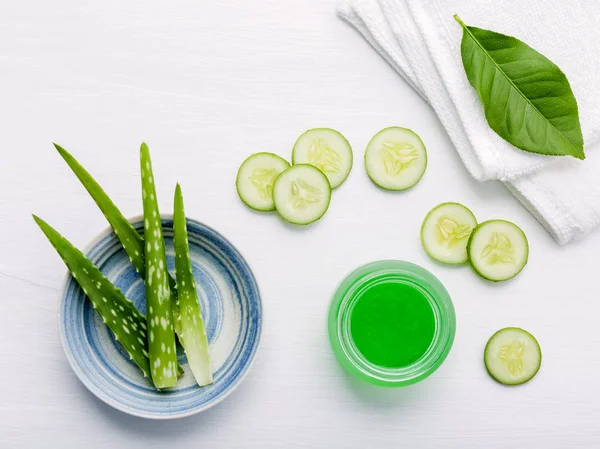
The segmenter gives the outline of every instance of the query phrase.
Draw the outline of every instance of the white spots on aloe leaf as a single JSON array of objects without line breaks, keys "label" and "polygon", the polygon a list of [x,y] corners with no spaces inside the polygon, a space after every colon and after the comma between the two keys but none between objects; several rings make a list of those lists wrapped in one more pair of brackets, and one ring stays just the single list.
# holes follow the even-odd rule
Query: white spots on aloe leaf
[{"label": "white spots on aloe leaf", "polygon": [[140,256],[140,254],[139,250],[135,250],[135,254],[136,256]]},{"label": "white spots on aloe leaf", "polygon": [[167,350],[167,354],[171,354],[172,350],[171,347],[168,347]]},{"label": "white spots on aloe leaf", "polygon": [[116,317],[117,315],[115,310],[113,309],[111,309],[111,311],[112,315]]},{"label": "white spots on aloe leaf", "polygon": [[142,322],[141,325],[141,326],[144,330],[148,328],[147,327],[146,323]]},{"label": "white spots on aloe leaf", "polygon": [[161,359],[159,358],[157,358],[154,362],[153,366],[155,369],[161,366]]},{"label": "white spots on aloe leaf", "polygon": [[150,200],[154,201],[155,200],[155,196],[153,192],[151,192],[150,195]]},{"label": "white spots on aloe leaf", "polygon": [[156,210],[154,210],[153,213],[153,217],[156,218],[158,214]]},{"label": "white spots on aloe leaf", "polygon": [[148,353],[144,348],[142,351],[145,357],[148,357]]},{"label": "white spots on aloe leaf", "polygon": [[102,298],[103,302],[107,303],[107,299],[108,298],[104,297]]},{"label": "white spots on aloe leaf", "polygon": [[124,312],[125,310],[123,306],[121,305],[119,305],[119,307],[120,311]]},{"label": "white spots on aloe leaf", "polygon": [[146,191],[144,190],[143,189],[142,194],[143,200],[147,199],[146,198]]},{"label": "white spots on aloe leaf", "polygon": [[160,260],[159,263],[159,269],[162,270],[164,269],[164,265],[163,260]]},{"label": "white spots on aloe leaf", "polygon": [[150,330],[149,337],[150,342],[153,342],[154,340],[154,334],[152,330]]},{"label": "white spots on aloe leaf", "polygon": [[147,171],[151,170],[150,162],[147,159],[145,166]]},{"label": "white spots on aloe leaf", "polygon": [[148,181],[151,185],[153,182],[153,177],[150,175],[148,178]]},{"label": "white spots on aloe leaf", "polygon": [[148,219],[145,219],[144,224],[146,229],[150,228],[149,227],[149,223],[150,224]]},{"label": "white spots on aloe leaf", "polygon": [[164,330],[167,330],[168,326],[168,321],[165,317],[161,317],[160,321],[162,326]]},{"label": "white spots on aloe leaf", "polygon": [[162,352],[165,352],[166,351],[166,347],[164,342],[162,343],[161,344],[161,348]]},{"label": "white spots on aloe leaf", "polygon": [[122,321],[124,325],[127,325],[128,324],[126,319],[124,318],[122,318]]},{"label": "white spots on aloe leaf", "polygon": [[150,242],[147,242],[146,247],[146,251],[148,254],[151,250],[151,246]]},{"label": "white spots on aloe leaf", "polygon": [[149,312],[152,313],[154,312],[152,311],[154,311],[152,306],[150,304],[149,308]]},{"label": "white spots on aloe leaf", "polygon": [[137,339],[142,346],[144,345],[144,342],[142,338],[138,337],[138,339]]},{"label": "white spots on aloe leaf", "polygon": [[122,326],[122,327],[124,331],[128,334],[130,334],[130,332],[129,328],[125,325]]},{"label": "white spots on aloe leaf", "polygon": [[87,271],[87,267],[86,269],[84,266],[83,271],[85,274],[89,274],[88,269]]},{"label": "white spots on aloe leaf", "polygon": [[155,241],[154,246],[154,248],[157,252],[159,249],[159,245],[158,241]]}]

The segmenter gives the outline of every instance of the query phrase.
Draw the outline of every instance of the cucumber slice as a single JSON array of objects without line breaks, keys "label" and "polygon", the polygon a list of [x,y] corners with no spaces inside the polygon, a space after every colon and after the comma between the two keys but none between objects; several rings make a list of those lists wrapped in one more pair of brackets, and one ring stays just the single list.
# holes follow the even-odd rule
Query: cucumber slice
[{"label": "cucumber slice", "polygon": [[467,247],[470,263],[473,269],[483,278],[492,281],[504,281],[515,277],[524,267],[528,260],[529,248],[527,239],[524,233],[518,226],[511,222],[503,220],[491,220],[479,224],[471,234]]},{"label": "cucumber slice", "polygon": [[292,154],[292,161],[293,165],[302,164],[309,164],[314,166],[323,172],[327,177],[332,189],[339,187],[347,178],[351,170],[353,163],[353,155],[351,147],[348,141],[342,134],[335,130],[327,128],[316,128],[308,130],[299,137],[294,146]]},{"label": "cucumber slice", "polygon": [[322,171],[309,164],[299,164],[291,167],[282,172],[276,180],[274,186],[274,200],[277,211],[288,222],[300,225],[305,225],[316,221],[322,217],[329,207],[331,196],[331,189],[328,179]]},{"label": "cucumber slice", "polygon": [[426,252],[434,259],[441,262],[449,264],[460,264],[468,261],[467,246],[470,234],[477,225],[476,219],[473,213],[466,207],[458,203],[448,202],[440,204],[432,209],[427,215],[424,220],[421,229],[421,241]]},{"label": "cucumber slice", "polygon": [[484,363],[489,374],[496,380],[505,385],[519,385],[527,382],[533,378],[540,369],[542,357],[540,346],[534,336],[521,328],[510,327],[499,330],[492,336],[485,347],[484,356]]},{"label": "cucumber slice", "polygon": [[409,129],[398,127],[388,127],[378,132],[367,145],[365,153],[365,167],[368,175],[375,184],[387,190],[405,190],[417,184],[424,174],[427,164],[427,155],[425,147],[418,135]]},{"label": "cucumber slice", "polygon": [[262,211],[270,211],[275,210],[275,205],[273,199],[273,185],[278,175],[290,166],[288,162],[282,158],[272,153],[262,152],[251,155],[243,162],[239,169],[236,180],[236,186],[239,197],[246,205],[255,210]]}]

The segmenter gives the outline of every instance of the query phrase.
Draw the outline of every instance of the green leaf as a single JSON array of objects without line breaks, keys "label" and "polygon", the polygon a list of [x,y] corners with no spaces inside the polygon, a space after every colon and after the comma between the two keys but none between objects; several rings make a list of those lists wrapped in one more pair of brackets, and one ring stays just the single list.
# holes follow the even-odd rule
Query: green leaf
[{"label": "green leaf", "polygon": [[[144,279],[146,274],[146,270],[144,256],[144,240],[122,213],[99,184],[92,176],[72,155],[59,145],[55,143],[54,146],[98,206],[114,231],[139,275]],[[181,330],[179,327],[176,284],[173,278],[169,276],[169,282],[171,293],[172,311],[174,319],[175,331],[179,336]]]},{"label": "green leaf", "polygon": [[535,153],[558,156],[569,155],[579,159],[584,159],[583,140],[580,125],[577,103],[565,74],[550,60],[518,39],[495,32],[465,25],[456,14],[454,17],[463,29],[461,48],[462,61],[470,84],[476,89],[483,104],[486,118],[491,128],[501,137],[518,148]]},{"label": "green leaf", "polygon": [[46,222],[34,215],[33,218],[61,257],[71,273],[92,303],[94,308],[101,316],[104,322],[108,326],[130,357],[142,371],[145,377],[150,377],[150,369],[148,357],[147,334],[147,325],[144,316],[138,312],[129,299],[125,297],[121,291],[112,284],[108,280],[97,267],[67,240]]},{"label": "green leaf", "polygon": [[114,203],[98,183],[91,175],[72,155],[59,145],[55,143],[54,146],[85,188],[101,210],[103,214],[107,219],[128,255],[136,270],[143,277],[145,274],[144,247],[144,241],[132,225],[122,214]]},{"label": "green leaf", "polygon": [[167,268],[162,226],[160,216],[149,149],[146,144],[142,143],[140,151],[140,158],[144,219],[146,273],[145,277],[146,295],[146,313],[148,320],[148,342],[151,377],[155,386],[160,389],[176,386],[177,379],[177,360],[169,278]]},{"label": "green leaf", "polygon": [[173,219],[174,237],[175,263],[180,314],[179,318],[182,331],[179,337],[183,340],[186,355],[193,374],[199,386],[203,386],[213,383],[208,340],[206,334],[192,270],[182,192],[177,183],[174,202],[174,215]]}]

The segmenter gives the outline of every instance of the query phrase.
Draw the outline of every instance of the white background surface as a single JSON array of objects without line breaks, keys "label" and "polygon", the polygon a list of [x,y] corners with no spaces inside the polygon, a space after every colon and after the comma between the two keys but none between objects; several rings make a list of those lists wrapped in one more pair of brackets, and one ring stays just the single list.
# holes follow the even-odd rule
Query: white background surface
[{"label": "white background surface", "polygon": [[[562,448],[599,448],[600,389],[598,271],[600,233],[560,248],[499,183],[479,184],[470,179],[434,114],[350,27],[335,17],[333,0],[179,0],[167,2],[101,0],[20,1],[0,3],[0,448],[284,448]],[[220,405],[198,416],[170,422],[152,422],[126,416],[97,401],[77,380],[64,357],[57,333],[56,306],[65,267],[30,219],[32,211],[47,220],[81,248],[106,226],[101,214],[51,146],[53,140],[68,148],[100,181],[127,216],[141,213],[137,150],[143,139],[151,146],[162,212],[170,212],[175,181],[183,184],[188,215],[223,231],[249,260],[262,289],[265,319],[261,346],[254,367],[240,388]],[[458,326],[454,348],[444,365],[428,380],[404,389],[384,390],[355,382],[341,370],[334,358],[326,336],[325,317],[330,295],[344,275],[362,263],[385,258],[408,259],[429,269],[443,281],[454,299]],[[329,212],[320,223],[303,229],[285,225],[276,216],[253,213],[238,200],[233,183],[239,163],[254,151],[274,151],[287,158],[298,134],[313,126],[328,126],[341,130],[354,146],[356,165],[347,182],[334,195]],[[482,282],[467,267],[447,268],[427,259],[417,238],[421,221],[432,205],[449,200],[468,204],[480,219],[502,217],[519,223],[530,238],[530,263],[516,280],[499,285]],[[420,185],[404,193],[387,193],[374,188],[363,171],[362,150],[376,130],[394,124],[413,128],[421,135],[429,150],[429,168]],[[543,368],[533,382],[518,388],[504,388],[488,378],[482,363],[483,345],[495,330],[509,325],[525,327],[537,336],[543,348]]]}]

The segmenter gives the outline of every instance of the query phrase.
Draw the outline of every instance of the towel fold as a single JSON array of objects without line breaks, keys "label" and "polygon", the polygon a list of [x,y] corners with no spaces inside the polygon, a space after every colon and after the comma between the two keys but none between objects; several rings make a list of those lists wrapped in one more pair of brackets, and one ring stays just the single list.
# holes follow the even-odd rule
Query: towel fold
[{"label": "towel fold", "polygon": [[[600,157],[595,150],[600,134],[600,59],[595,57],[594,44],[600,40],[600,28],[594,24],[594,17],[600,17],[600,3],[578,1],[566,3],[561,0],[545,0],[543,9],[530,3],[489,0],[474,2],[461,2],[457,0],[342,0],[337,13],[355,27],[390,64],[434,109],[468,170],[478,180],[499,179],[536,217],[560,244],[587,233],[600,222]],[[587,158],[582,162],[569,157],[550,157],[524,152],[507,143],[488,127],[478,96],[466,78],[460,55],[461,28],[452,17],[457,12],[467,24],[515,36],[552,59],[567,75],[578,102]]]}]

